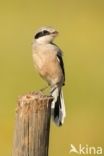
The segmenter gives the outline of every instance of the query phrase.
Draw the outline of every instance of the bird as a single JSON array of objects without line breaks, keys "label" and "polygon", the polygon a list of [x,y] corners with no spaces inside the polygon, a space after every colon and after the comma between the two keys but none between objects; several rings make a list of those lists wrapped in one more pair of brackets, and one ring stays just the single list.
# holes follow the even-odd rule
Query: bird
[{"label": "bird", "polygon": [[52,103],[51,104],[51,112],[52,118],[55,123],[57,126],[61,126],[63,125],[66,114],[64,100],[63,92],[62,88],[65,84],[65,74],[63,58],[62,59],[63,54],[62,50],[54,43],[54,40],[59,33],[56,29],[50,26],[43,26],[37,30],[33,37],[32,48],[32,52],[33,64],[35,68],[38,72],[41,77],[47,82],[49,87],[50,87],[50,94],[52,95],[53,99]]}]

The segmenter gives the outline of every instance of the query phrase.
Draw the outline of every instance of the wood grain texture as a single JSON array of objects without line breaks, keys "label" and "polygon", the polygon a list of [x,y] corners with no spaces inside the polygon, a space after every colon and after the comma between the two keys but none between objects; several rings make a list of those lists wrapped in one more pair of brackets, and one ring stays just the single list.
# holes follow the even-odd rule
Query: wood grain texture
[{"label": "wood grain texture", "polygon": [[20,97],[18,101],[16,112],[16,122],[14,139],[13,144],[13,149],[12,156],[48,156],[49,137],[50,125],[51,106],[52,97],[44,95],[40,92],[33,92]]}]

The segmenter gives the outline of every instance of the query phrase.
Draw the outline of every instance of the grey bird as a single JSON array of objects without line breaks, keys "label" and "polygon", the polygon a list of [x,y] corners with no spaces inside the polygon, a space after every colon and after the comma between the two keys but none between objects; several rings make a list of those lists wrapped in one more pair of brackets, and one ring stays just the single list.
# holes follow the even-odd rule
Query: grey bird
[{"label": "grey bird", "polygon": [[64,123],[64,119],[66,115],[65,108],[64,99],[63,94],[62,87],[65,83],[65,76],[64,65],[62,57],[62,52],[60,48],[55,44],[54,45],[53,41],[58,34],[58,30],[57,32],[54,28],[47,26],[40,28],[35,34],[33,39],[32,50],[33,63],[35,68],[43,79],[46,80],[51,89],[51,91],[50,92],[54,99],[52,102],[51,107],[51,112],[53,121],[57,124],[56,125],[60,126]]}]

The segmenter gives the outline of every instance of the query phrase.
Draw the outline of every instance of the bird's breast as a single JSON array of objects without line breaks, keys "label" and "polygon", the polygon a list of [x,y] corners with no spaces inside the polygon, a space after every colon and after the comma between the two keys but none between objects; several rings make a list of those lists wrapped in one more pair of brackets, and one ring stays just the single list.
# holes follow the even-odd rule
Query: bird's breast
[{"label": "bird's breast", "polygon": [[63,77],[62,71],[59,64],[57,60],[56,53],[57,52],[53,50],[53,51],[41,49],[40,51],[38,48],[38,51],[33,51],[33,62],[35,67],[41,76],[45,79],[51,84],[55,83],[60,82],[62,77]]}]

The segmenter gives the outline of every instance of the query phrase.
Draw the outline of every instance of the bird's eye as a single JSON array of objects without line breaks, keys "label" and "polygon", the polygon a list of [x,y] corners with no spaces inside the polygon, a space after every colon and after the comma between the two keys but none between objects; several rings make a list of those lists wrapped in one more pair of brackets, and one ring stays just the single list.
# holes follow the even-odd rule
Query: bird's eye
[{"label": "bird's eye", "polygon": [[43,34],[45,35],[49,35],[50,34],[47,30],[43,30]]},{"label": "bird's eye", "polygon": [[34,37],[36,39],[38,39],[39,38],[50,34],[51,33],[46,30],[44,30],[42,31],[37,33]]}]

